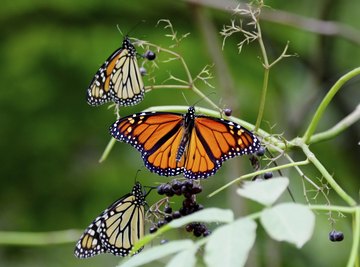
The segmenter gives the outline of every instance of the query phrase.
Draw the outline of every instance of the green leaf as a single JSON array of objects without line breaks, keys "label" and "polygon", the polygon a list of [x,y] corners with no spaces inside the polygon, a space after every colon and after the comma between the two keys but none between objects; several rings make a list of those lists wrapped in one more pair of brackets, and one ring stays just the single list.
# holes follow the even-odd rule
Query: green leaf
[{"label": "green leaf", "polygon": [[256,233],[255,231],[257,226],[253,220],[246,218],[244,219],[240,219],[218,228],[210,235],[205,247],[205,251],[204,260],[208,267],[217,267],[221,266],[232,267],[240,267],[245,265],[249,252],[255,241]]},{"label": "green leaf", "polygon": [[260,220],[263,226],[269,235],[274,239],[278,241],[286,241],[294,244],[297,248],[301,248],[312,236],[315,224],[315,217],[313,213],[307,206],[299,204],[291,203],[283,203],[267,209],[263,210],[261,215]]},{"label": "green leaf", "polygon": [[174,220],[158,229],[154,234],[150,234],[145,236],[134,245],[133,251],[137,251],[146,244],[150,242],[155,238],[174,228],[178,228],[192,222],[211,222],[226,223],[234,221],[234,215],[232,211],[223,209],[215,208],[209,208],[197,212],[187,216]]},{"label": "green leaf", "polygon": [[164,257],[175,253],[180,251],[192,248],[194,245],[193,241],[187,240],[181,240],[179,241],[175,241],[153,247],[140,253],[135,255],[125,262],[120,265],[117,266],[120,267],[132,267],[141,266],[150,262]]},{"label": "green leaf", "polygon": [[172,228],[178,228],[184,226],[189,223],[194,222],[209,222],[228,223],[234,221],[234,215],[232,211],[230,210],[221,209],[217,208],[209,208],[202,210],[187,216],[171,221],[168,225]]},{"label": "green leaf", "polygon": [[186,266],[187,267],[191,267],[195,266],[196,262],[196,258],[195,254],[197,251],[198,247],[196,246],[192,247],[194,248],[184,250],[173,257],[172,258],[167,264],[166,267],[182,267]]},{"label": "green leaf", "polygon": [[264,205],[269,206],[273,204],[280,196],[286,189],[289,183],[289,179],[286,177],[279,177],[261,181],[244,182],[243,186],[236,191],[241,196],[251,199]]}]

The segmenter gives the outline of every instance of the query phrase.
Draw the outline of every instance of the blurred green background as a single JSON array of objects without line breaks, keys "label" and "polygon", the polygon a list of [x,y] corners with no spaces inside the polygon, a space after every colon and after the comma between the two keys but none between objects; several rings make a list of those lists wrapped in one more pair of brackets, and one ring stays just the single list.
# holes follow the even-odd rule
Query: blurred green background
[{"label": "blurred green background", "polygon": [[[208,0],[199,5],[185,1],[78,1],[4,0],[0,12],[1,41],[0,48],[1,73],[0,108],[1,185],[0,190],[0,231],[48,231],[68,229],[85,229],[98,214],[117,198],[130,191],[138,169],[142,170],[137,178],[144,184],[150,185],[171,180],[151,174],[144,168],[140,155],[127,144],[117,144],[106,161],[99,165],[98,160],[110,138],[107,127],[117,119],[107,105],[96,108],[90,107],[85,100],[85,92],[94,74],[103,62],[123,41],[116,25],[125,33],[131,30],[130,35],[167,48],[173,42],[165,36],[169,31],[163,29],[164,23],[156,27],[158,19],[170,19],[179,35],[191,32],[175,50],[183,56],[194,77],[207,64],[217,63],[213,69],[215,90],[199,83],[199,87],[216,103],[223,107],[231,107],[234,115],[255,124],[262,83],[263,70],[259,59],[260,53],[257,42],[245,47],[240,55],[235,45],[241,40],[239,35],[231,36],[221,52],[222,38],[218,32],[235,17],[229,9],[234,3],[226,1]],[[290,41],[289,53],[299,55],[282,61],[271,70],[268,100],[262,128],[290,139],[303,133],[318,104],[334,82],[342,75],[360,64],[360,22],[359,18],[360,2],[352,0],[297,1],[266,1],[272,9],[264,9],[262,29],[270,60],[281,54],[286,42]],[[339,219],[336,229],[345,232],[345,242],[329,243],[327,236],[331,228],[325,214],[319,213],[314,238],[300,251],[289,244],[271,242],[260,226],[255,246],[247,266],[343,266],[349,254],[351,242],[351,229],[350,218]],[[359,200],[359,152],[360,126],[358,122],[334,140],[314,145],[312,149],[345,190]],[[30,247],[0,246],[0,266],[114,266],[121,259],[110,255],[103,255],[87,260],[76,259],[73,255],[74,243],[65,245]],[[240,216],[260,208],[233,195],[233,189],[206,200],[206,195],[240,174],[251,170],[247,158],[236,158],[226,163],[216,176],[203,181],[204,192],[200,202],[207,207],[233,207]],[[352,111],[360,100],[360,78],[355,78],[340,91],[327,111],[319,130],[329,128]],[[181,91],[173,89],[151,91],[138,106],[121,108],[120,113],[126,115],[157,105],[187,105]],[[156,63],[160,66],[151,74],[157,77],[156,84],[161,84],[170,74],[185,79],[184,71],[178,62],[164,63],[160,54]],[[314,20],[300,28],[302,16],[339,23],[342,27],[333,35],[314,34],[317,24]],[[299,202],[303,202],[300,177],[290,171],[291,187]],[[311,168],[303,168],[307,175],[317,181],[320,175]],[[185,92],[190,104],[200,99],[193,94]],[[154,193],[147,198],[150,205],[160,198]],[[342,204],[330,190],[332,204]],[[314,203],[325,203],[320,197]],[[294,153],[295,160],[304,158]],[[206,102],[200,102],[198,106],[206,106]],[[145,78],[146,85],[153,84]],[[320,27],[321,32],[329,29]]]}]

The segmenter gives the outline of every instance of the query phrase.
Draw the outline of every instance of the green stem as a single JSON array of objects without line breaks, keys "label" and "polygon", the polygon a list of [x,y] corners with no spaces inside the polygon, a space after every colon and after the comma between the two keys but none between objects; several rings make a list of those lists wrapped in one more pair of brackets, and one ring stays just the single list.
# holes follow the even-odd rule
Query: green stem
[{"label": "green stem", "polygon": [[345,83],[352,78],[360,74],[360,67],[359,67],[355,69],[342,76],[332,87],[324,98],[320,104],[307,129],[303,137],[304,143],[309,144],[311,137],[315,131],[318,124],[323,115],[324,112],[326,108],[329,104],[337,92],[341,89],[344,84]]},{"label": "green stem", "polygon": [[257,27],[258,39],[263,58],[264,62],[263,64],[264,68],[264,73],[262,90],[261,97],[258,114],[254,130],[256,133],[260,126],[262,120],[265,107],[267,91],[269,78],[269,72],[270,70],[267,55],[266,49],[262,38],[260,24],[261,23],[257,22]]},{"label": "green stem", "polygon": [[37,232],[28,232],[0,231],[0,245],[26,246],[43,246],[50,245],[71,243],[77,241],[83,231],[75,230],[62,230],[64,231],[41,232],[35,233]]},{"label": "green stem", "polygon": [[356,201],[341,188],[334,179],[331,175],[321,163],[309,149],[309,147],[300,140],[298,141],[299,145],[302,149],[304,153],[307,157],[308,159],[319,171],[329,184],[340,197],[347,203],[351,206],[356,206]]},{"label": "green stem", "polygon": [[309,208],[313,210],[324,211],[336,211],[344,213],[355,213],[355,212],[358,208],[357,206],[353,207],[342,206],[326,205],[309,205]]},{"label": "green stem", "polygon": [[303,160],[305,161],[294,162],[278,166],[271,168],[266,169],[254,172],[244,175],[241,176],[235,179],[221,187],[211,193],[207,196],[208,198],[212,197],[218,193],[222,191],[233,184],[238,182],[241,180],[253,177],[257,175],[264,174],[262,173],[276,171],[278,170],[287,168],[301,165],[305,165],[309,163],[309,160]]},{"label": "green stem", "polygon": [[111,151],[116,142],[116,139],[115,138],[111,138],[111,139],[107,145],[104,151],[99,160],[99,163],[101,163],[106,160],[106,159]]},{"label": "green stem", "polygon": [[353,218],[353,225],[354,229],[353,236],[353,241],[352,248],[350,254],[349,260],[347,264],[347,267],[359,266],[359,256],[360,236],[360,207],[358,206],[355,211],[355,215]]},{"label": "green stem", "polygon": [[347,116],[339,122],[334,126],[328,130],[311,136],[310,143],[311,144],[331,139],[340,134],[351,126],[351,125],[360,120],[360,104],[359,104],[354,111]]}]

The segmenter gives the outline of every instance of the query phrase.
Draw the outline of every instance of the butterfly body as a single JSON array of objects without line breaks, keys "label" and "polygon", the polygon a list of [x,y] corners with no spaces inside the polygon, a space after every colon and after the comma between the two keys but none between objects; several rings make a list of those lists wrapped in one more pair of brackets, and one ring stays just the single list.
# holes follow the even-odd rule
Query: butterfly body
[{"label": "butterfly body", "polygon": [[[79,258],[86,258],[94,256],[101,253],[111,253],[117,256],[121,256],[123,257],[129,255],[135,243],[144,236],[144,219],[145,213],[144,208],[146,204],[144,194],[140,183],[136,183],[133,188],[132,192],[124,196],[113,203],[96,218],[88,227],[80,238],[76,245],[74,255]],[[140,252],[140,250],[135,253]]]},{"label": "butterfly body", "polygon": [[257,151],[260,146],[260,142],[258,138],[249,131],[236,123],[226,120],[200,115],[195,115],[195,111],[194,107],[189,107],[188,112],[183,114],[168,112],[145,112],[136,114],[122,118],[115,122],[110,128],[110,133],[115,139],[129,143],[137,149],[141,154],[145,164],[149,170],[164,176],[174,176],[183,173],[186,178],[193,179],[206,178],[216,173],[224,161],[235,156],[246,154],[251,154]]},{"label": "butterfly body", "polygon": [[127,37],[123,39],[122,47],[113,52],[107,60],[103,64],[97,72],[91,82],[87,90],[87,103],[93,106],[97,106],[112,101],[121,106],[125,106],[134,105],[143,100],[145,89],[144,91],[144,86],[138,65],[136,55],[136,49]]}]

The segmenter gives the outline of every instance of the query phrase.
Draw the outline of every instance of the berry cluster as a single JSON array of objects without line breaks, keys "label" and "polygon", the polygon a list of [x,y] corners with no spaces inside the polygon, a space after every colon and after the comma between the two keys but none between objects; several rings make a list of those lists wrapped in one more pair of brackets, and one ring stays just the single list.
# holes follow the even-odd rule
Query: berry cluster
[{"label": "berry cluster", "polygon": [[[202,191],[202,187],[191,180],[177,181],[179,180],[174,180],[170,183],[162,184],[157,187],[157,193],[160,195],[164,195],[168,198],[172,197],[175,195],[180,196],[184,196],[184,201],[183,199],[182,205],[178,210],[174,211],[170,205],[168,200],[162,211],[157,212],[162,214],[162,219],[159,219],[156,224],[149,228],[149,232],[152,233],[156,232],[158,228],[175,219],[191,214],[204,208],[203,205],[196,203],[196,194],[201,193]],[[193,232],[194,236],[198,237],[202,235],[206,236],[210,234],[210,232],[204,224],[195,222],[187,225],[185,229],[189,232]]]},{"label": "berry cluster", "polygon": [[185,226],[187,227],[185,228],[187,232],[193,232],[194,236],[198,237],[202,236],[201,235],[205,237],[209,235],[211,232],[211,231],[207,229],[206,225],[202,223],[194,222],[195,223],[191,223]]}]

